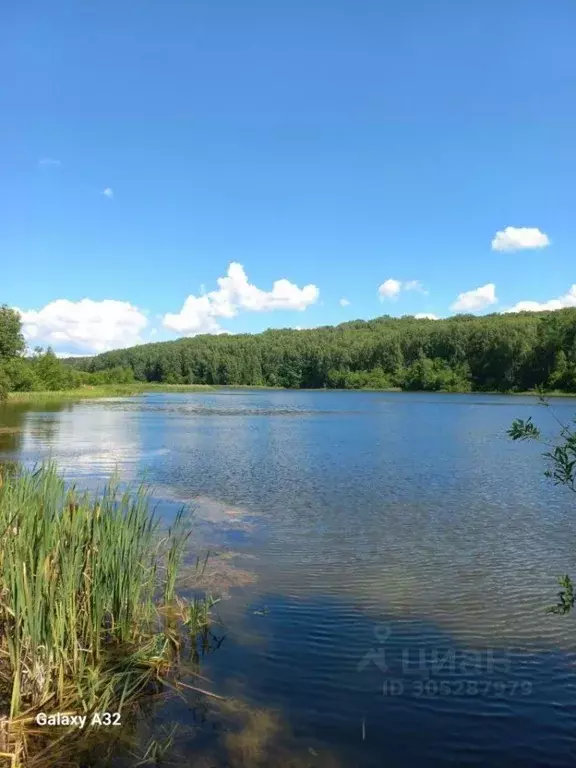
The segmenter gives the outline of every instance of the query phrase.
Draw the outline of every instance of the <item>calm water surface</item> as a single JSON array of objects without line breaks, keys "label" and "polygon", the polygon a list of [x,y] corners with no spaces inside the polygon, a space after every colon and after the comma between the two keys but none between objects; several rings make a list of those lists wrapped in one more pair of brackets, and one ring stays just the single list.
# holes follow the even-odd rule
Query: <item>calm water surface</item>
[{"label": "calm water surface", "polygon": [[[529,397],[340,392],[228,390],[207,394],[158,394],[37,408],[10,406],[0,410],[0,451],[3,457],[32,464],[51,455],[69,478],[89,487],[102,482],[117,468],[128,481],[146,477],[167,516],[183,501],[195,509],[198,546],[219,552],[226,590],[218,607],[220,647],[204,659],[202,670],[212,690],[233,700],[246,733],[209,704],[203,709],[173,702],[158,713],[154,723],[181,722],[180,765],[417,766],[573,766],[576,759],[576,619],[545,615],[545,607],[555,599],[557,573],[576,573],[576,532],[574,500],[566,489],[552,487],[542,476],[544,466],[537,445],[511,443],[505,433],[513,418],[531,416],[553,432],[552,416]],[[576,409],[576,401],[558,399],[552,405],[557,416],[568,421]]]}]

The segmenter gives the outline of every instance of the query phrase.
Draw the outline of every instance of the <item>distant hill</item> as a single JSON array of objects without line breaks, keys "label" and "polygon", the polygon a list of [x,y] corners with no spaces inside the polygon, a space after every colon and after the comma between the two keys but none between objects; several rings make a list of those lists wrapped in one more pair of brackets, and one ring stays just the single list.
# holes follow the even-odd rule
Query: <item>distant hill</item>
[{"label": "distant hill", "polygon": [[150,382],[299,387],[306,388],[335,387],[400,387],[404,389],[423,389],[524,391],[538,387],[576,391],[576,307],[553,312],[454,316],[443,320],[420,319],[410,316],[399,318],[384,316],[368,321],[359,320],[307,330],[268,330],[260,334],[206,335],[165,342],[152,343],[109,352],[90,358],[71,358],[66,362],[78,369],[93,372],[119,367],[130,367],[137,380]]}]

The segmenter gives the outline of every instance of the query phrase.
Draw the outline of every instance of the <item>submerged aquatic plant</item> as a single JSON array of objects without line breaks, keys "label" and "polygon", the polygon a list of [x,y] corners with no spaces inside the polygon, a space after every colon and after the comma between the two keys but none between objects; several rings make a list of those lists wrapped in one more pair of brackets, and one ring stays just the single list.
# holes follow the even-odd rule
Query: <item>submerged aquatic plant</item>
[{"label": "submerged aquatic plant", "polygon": [[146,691],[157,690],[175,667],[182,637],[201,630],[209,621],[210,600],[195,598],[191,603],[176,595],[176,578],[190,534],[187,518],[183,509],[166,535],[161,537],[159,521],[143,485],[133,493],[122,491],[114,480],[97,497],[68,487],[51,464],[34,471],[20,470],[0,477],[0,703],[0,749],[15,765],[26,764],[31,756],[25,732],[41,709],[63,712],[121,711]]}]

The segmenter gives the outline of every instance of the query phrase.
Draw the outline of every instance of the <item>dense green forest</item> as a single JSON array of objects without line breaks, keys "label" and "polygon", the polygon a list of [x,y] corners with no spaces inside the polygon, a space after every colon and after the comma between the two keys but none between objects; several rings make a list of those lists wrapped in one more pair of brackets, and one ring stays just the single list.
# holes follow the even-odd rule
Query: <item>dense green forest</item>
[{"label": "dense green forest", "polygon": [[524,391],[539,388],[576,392],[576,308],[543,313],[495,314],[483,316],[459,315],[443,320],[417,319],[411,316],[396,318],[385,316],[369,321],[356,321],[308,330],[270,330],[254,335],[207,335],[139,346],[105,353],[95,357],[69,361],[76,370],[98,374],[130,370],[138,381],[173,383],[278,386],[294,388],[378,388],[397,387],[408,390],[487,391]]},{"label": "dense green forest", "polygon": [[552,312],[509,314],[493,314],[485,316],[459,315],[443,320],[422,320],[409,316],[397,318],[386,316],[369,321],[356,321],[308,330],[270,330],[254,335],[208,335],[143,345],[109,352],[90,358],[58,359],[50,349],[27,352],[18,313],[0,306],[0,396],[10,391],[65,390],[85,385],[126,384],[132,381],[189,384],[276,386],[295,388],[398,388],[409,390],[482,391],[525,391],[538,388],[576,392],[576,308]]}]

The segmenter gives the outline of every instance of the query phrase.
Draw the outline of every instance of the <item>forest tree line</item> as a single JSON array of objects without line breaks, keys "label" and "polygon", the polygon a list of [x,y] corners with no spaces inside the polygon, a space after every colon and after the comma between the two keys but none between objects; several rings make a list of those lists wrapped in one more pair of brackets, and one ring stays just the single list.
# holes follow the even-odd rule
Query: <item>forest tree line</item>
[{"label": "forest tree line", "polygon": [[208,335],[136,346],[69,362],[76,370],[97,374],[127,371],[138,381],[186,384],[274,386],[293,388],[400,388],[406,390],[481,391],[525,391],[538,388],[576,392],[576,307],[552,312],[455,316],[444,320],[417,319],[411,316],[396,318],[385,316],[369,321],[355,321],[307,330],[268,330],[260,334]]}]

